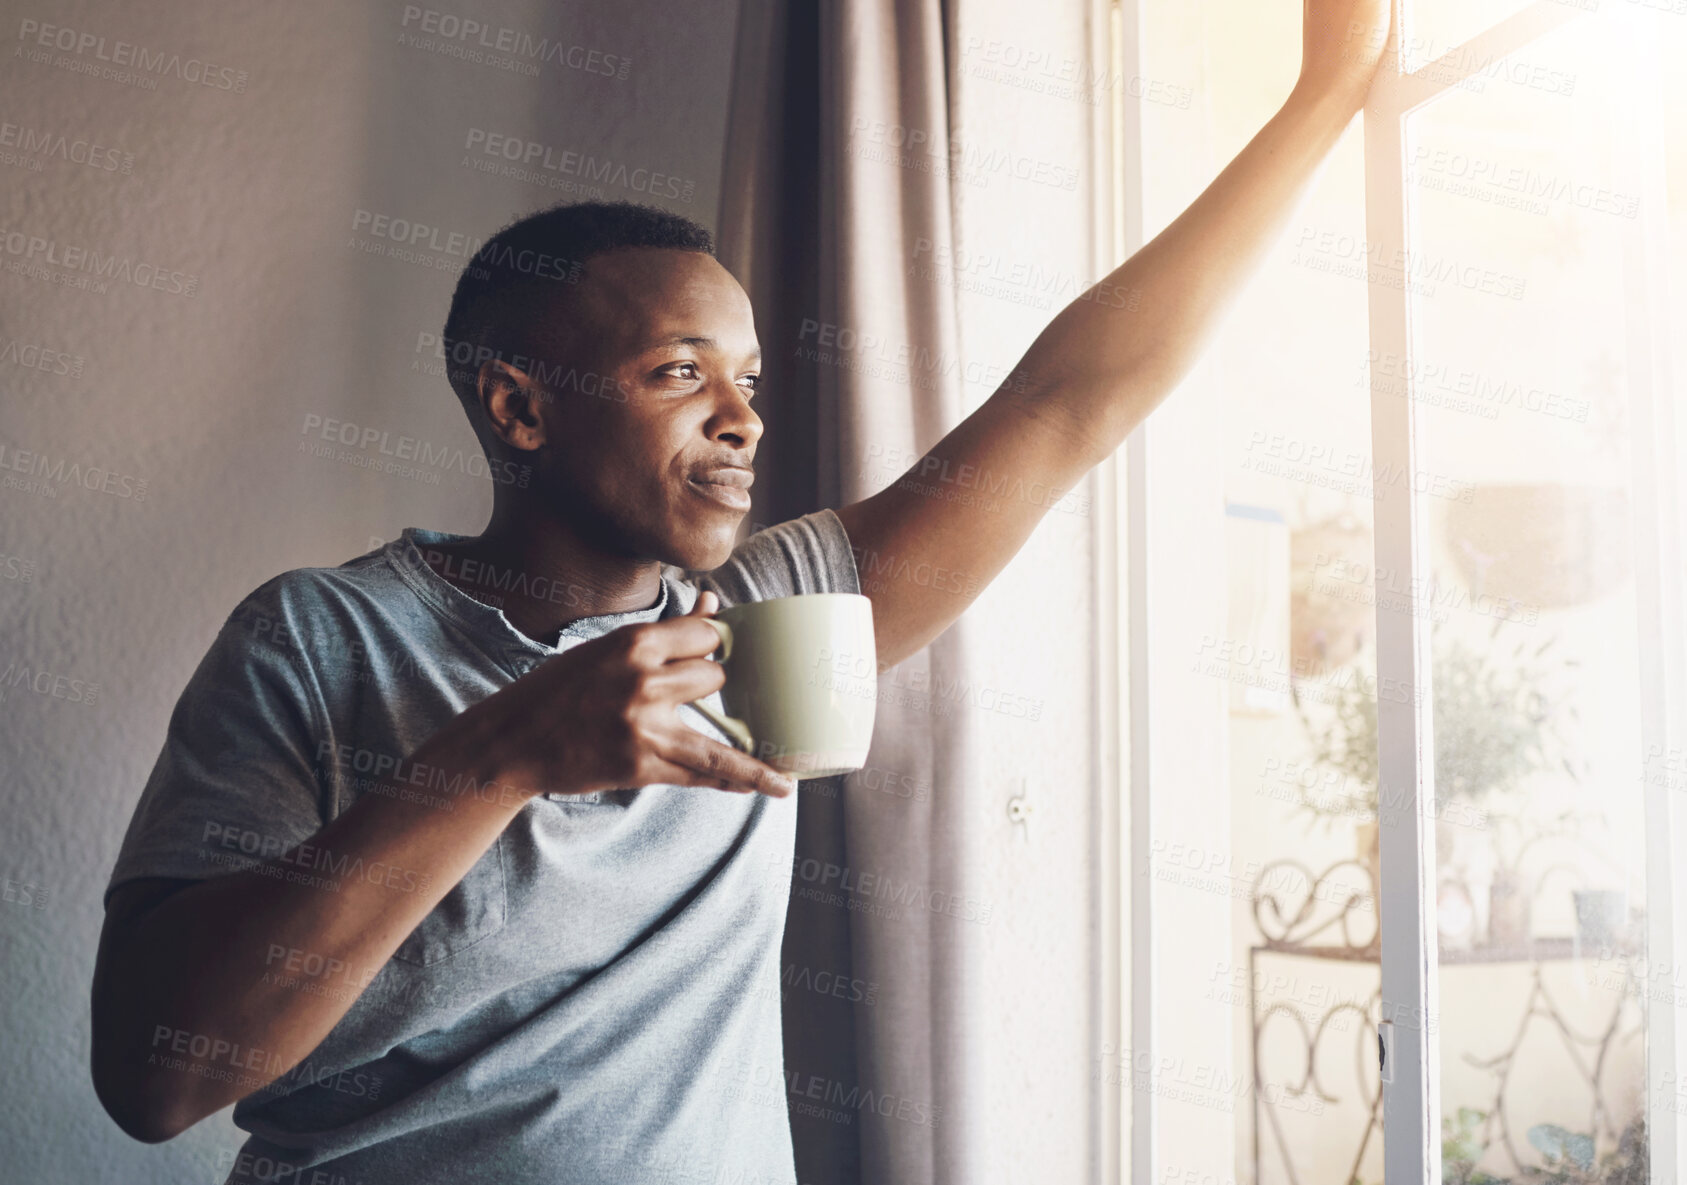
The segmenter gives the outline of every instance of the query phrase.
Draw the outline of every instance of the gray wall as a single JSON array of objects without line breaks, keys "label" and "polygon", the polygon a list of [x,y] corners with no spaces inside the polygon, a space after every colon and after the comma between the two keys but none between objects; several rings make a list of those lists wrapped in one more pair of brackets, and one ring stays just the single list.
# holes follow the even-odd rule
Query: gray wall
[{"label": "gray wall", "polygon": [[[87,998],[106,875],[180,689],[234,603],[269,576],[294,566],[335,565],[410,525],[476,532],[491,507],[491,481],[448,463],[396,474],[302,451],[307,427],[331,419],[475,456],[475,441],[448,386],[416,344],[439,329],[462,256],[450,253],[450,234],[484,237],[515,215],[561,200],[591,196],[652,200],[712,225],[717,202],[735,0],[667,4],[644,0],[586,5],[430,0],[442,14],[564,47],[533,74],[422,48],[408,39],[476,47],[424,29],[401,3],[32,2],[4,4],[0,168],[0,692],[0,978],[8,1105],[0,1110],[0,1177],[25,1182],[216,1182],[238,1135],[223,1115],[158,1148],[131,1143],[100,1111],[89,1083]],[[519,137],[610,166],[596,194],[481,173],[463,164],[471,129]],[[115,257],[134,274],[99,291],[75,287],[79,251]],[[376,216],[436,228],[408,260],[383,253],[400,245],[373,233]],[[67,49],[40,46],[32,23],[55,26]],[[100,60],[135,54],[142,49],[164,69]],[[580,175],[551,169],[547,178],[590,186]],[[335,446],[380,461],[380,446]]]}]

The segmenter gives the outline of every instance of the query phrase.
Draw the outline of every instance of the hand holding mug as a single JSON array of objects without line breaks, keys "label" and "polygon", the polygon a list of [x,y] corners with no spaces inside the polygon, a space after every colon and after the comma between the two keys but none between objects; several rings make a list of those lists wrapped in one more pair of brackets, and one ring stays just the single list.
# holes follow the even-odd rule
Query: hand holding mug
[{"label": "hand holding mug", "polygon": [[707,616],[715,607],[715,594],[703,591],[691,613],[661,621],[624,626],[550,658],[523,677],[462,713],[453,723],[470,745],[491,748],[502,777],[535,793],[579,793],[656,784],[703,787],[784,797],[796,788],[790,774],[704,735],[681,718],[679,707],[719,690],[726,676],[722,666],[706,657],[719,647],[720,635]]}]

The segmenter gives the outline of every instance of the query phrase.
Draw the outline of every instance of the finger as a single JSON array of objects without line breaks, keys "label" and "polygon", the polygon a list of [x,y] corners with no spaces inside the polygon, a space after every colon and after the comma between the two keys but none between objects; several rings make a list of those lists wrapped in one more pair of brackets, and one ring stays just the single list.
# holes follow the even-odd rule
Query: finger
[{"label": "finger", "polygon": [[726,792],[744,794],[755,793],[753,787],[736,784],[721,776],[700,773],[695,770],[655,757],[650,757],[648,765],[651,783],[722,790]]},{"label": "finger", "polygon": [[673,659],[647,677],[650,694],[675,705],[692,702],[721,689],[725,682],[725,672],[720,663],[704,658]]},{"label": "finger", "polygon": [[710,590],[701,590],[698,595],[693,607],[686,616],[712,615],[718,610],[719,600],[717,594]]},{"label": "finger", "polygon": [[705,775],[723,778],[732,783],[745,786],[772,797],[785,797],[796,790],[795,778],[737,750],[686,728],[663,739],[657,746],[657,755],[665,760]]},{"label": "finger", "polygon": [[671,662],[677,659],[704,658],[721,647],[721,634],[705,621],[703,615],[693,613],[659,622],[646,627],[652,637],[658,638],[664,661]]}]

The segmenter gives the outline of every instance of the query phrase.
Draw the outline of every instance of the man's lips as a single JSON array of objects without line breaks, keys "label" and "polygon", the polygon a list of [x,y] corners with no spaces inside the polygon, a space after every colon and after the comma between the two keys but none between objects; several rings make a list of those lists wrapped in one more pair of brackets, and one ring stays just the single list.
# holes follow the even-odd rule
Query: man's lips
[{"label": "man's lips", "polygon": [[751,505],[749,490],[754,480],[754,474],[751,469],[739,466],[718,466],[695,472],[688,477],[688,483],[700,494],[720,504],[736,510],[748,510]]}]

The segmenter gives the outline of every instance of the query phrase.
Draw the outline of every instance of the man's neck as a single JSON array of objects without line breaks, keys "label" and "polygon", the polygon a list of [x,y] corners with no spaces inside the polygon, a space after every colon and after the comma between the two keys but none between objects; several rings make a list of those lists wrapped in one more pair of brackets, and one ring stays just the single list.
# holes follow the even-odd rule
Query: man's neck
[{"label": "man's neck", "polygon": [[437,574],[475,600],[500,608],[513,627],[542,643],[553,645],[563,627],[582,618],[646,609],[656,604],[661,594],[659,562],[606,555],[591,549],[566,527],[552,522],[531,524],[501,523],[496,518],[481,535],[452,544],[423,547],[424,557]]}]

